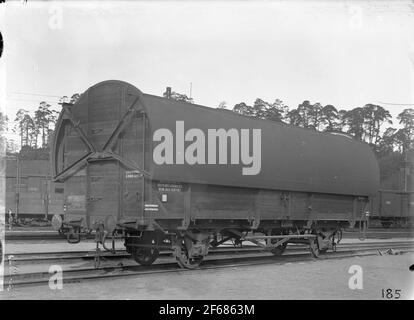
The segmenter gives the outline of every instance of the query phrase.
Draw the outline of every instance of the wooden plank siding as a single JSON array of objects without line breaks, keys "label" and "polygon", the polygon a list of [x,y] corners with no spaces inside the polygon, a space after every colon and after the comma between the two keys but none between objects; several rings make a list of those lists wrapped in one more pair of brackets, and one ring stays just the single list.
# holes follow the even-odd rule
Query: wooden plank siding
[{"label": "wooden plank siding", "polygon": [[[354,209],[354,196],[345,196],[276,191],[270,190],[260,190],[245,188],[234,188],[228,187],[196,184],[191,186],[191,219],[252,219],[259,216],[261,220],[348,220]],[[159,192],[155,190],[149,198],[153,203],[161,202],[162,193],[167,194],[168,202],[162,204],[167,212],[160,211],[152,214],[154,218],[184,218],[184,202],[185,192]],[[362,202],[357,201],[356,212],[361,214],[364,208]]]}]

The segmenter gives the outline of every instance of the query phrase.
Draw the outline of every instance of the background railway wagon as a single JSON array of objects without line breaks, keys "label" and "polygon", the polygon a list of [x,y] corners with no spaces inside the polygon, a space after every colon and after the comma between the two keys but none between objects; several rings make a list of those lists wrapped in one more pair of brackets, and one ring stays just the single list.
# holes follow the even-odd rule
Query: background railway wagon
[{"label": "background railway wagon", "polygon": [[411,225],[414,221],[414,191],[381,190],[373,200],[373,213],[371,217],[371,221],[381,223],[385,227],[390,227],[391,225],[400,226],[404,226]]},{"label": "background railway wagon", "polygon": [[[39,218],[50,217],[56,214],[63,215],[63,201],[64,187],[62,183],[52,181],[50,175],[50,161],[44,160],[19,160],[19,170],[17,170],[17,163],[16,159],[8,159],[6,163],[6,207],[5,205],[6,214],[11,210],[14,216],[18,209],[18,217],[32,217]],[[16,184],[19,179],[19,185]]]}]

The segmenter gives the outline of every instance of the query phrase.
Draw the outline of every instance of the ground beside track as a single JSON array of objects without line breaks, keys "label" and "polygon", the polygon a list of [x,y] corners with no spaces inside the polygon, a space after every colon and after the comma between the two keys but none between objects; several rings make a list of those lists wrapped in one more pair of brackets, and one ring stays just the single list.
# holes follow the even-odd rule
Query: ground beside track
[{"label": "ground beside track", "polygon": [[[305,262],[294,262],[277,265],[260,265],[208,270],[198,270],[161,274],[152,274],[94,281],[86,281],[78,283],[63,283],[63,290],[50,290],[48,285],[32,286],[22,288],[16,287],[8,291],[0,292],[0,299],[342,299],[382,299],[382,289],[401,289],[401,299],[414,299],[414,272],[408,270],[414,262],[414,253],[406,253],[401,255],[390,255],[346,258],[339,260],[316,260]],[[352,274],[348,273],[349,269],[353,264],[362,267],[363,273],[363,290],[349,290],[348,282]]]}]

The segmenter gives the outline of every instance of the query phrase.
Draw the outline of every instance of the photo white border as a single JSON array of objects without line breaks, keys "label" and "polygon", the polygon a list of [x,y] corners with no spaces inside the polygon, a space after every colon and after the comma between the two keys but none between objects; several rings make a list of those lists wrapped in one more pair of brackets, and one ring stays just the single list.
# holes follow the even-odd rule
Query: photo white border
[{"label": "photo white border", "polygon": [[[4,290],[4,281],[5,247],[5,184],[6,162],[5,158],[6,154],[6,140],[4,136],[0,133],[0,243],[1,247],[0,268],[0,292]],[[0,107],[5,106],[6,88],[6,65],[4,57],[4,52],[5,46],[3,46],[3,50],[2,55],[0,58]],[[4,33],[1,31],[4,30],[5,12],[5,5],[0,6],[0,32],[2,32],[3,42],[5,44]]]}]

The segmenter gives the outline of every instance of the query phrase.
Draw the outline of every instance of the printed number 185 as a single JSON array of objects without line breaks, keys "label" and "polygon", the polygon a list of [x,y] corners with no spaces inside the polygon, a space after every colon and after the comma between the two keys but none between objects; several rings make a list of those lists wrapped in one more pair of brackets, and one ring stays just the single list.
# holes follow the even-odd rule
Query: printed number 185
[{"label": "printed number 185", "polygon": [[382,298],[387,299],[399,299],[401,296],[401,289],[394,289],[396,290],[390,289],[382,289]]}]

